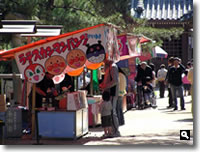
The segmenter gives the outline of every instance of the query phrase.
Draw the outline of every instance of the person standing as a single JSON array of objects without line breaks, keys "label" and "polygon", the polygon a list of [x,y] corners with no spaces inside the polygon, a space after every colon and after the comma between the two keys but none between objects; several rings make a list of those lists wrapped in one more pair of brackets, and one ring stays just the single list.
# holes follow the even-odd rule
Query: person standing
[{"label": "person standing", "polygon": [[151,98],[151,105],[154,109],[155,108],[157,107],[156,102],[156,97],[155,92],[157,77],[156,79],[155,66],[153,63],[150,63],[149,66],[151,67],[152,71],[152,78],[154,79],[151,80],[151,84],[153,88],[152,94],[150,95],[152,95]]},{"label": "person standing", "polygon": [[183,93],[182,76],[183,72],[184,74],[185,68],[180,62],[180,59],[176,57],[175,59],[174,57],[174,66],[171,67],[169,71],[169,80],[168,80],[171,85],[170,85],[172,93],[172,95],[174,102],[174,110],[177,110],[178,109],[177,104],[177,91],[179,95],[181,100],[181,110],[185,110],[185,103]]},{"label": "person standing", "polygon": [[[48,98],[53,96],[53,97],[58,95],[56,88],[55,90],[55,85],[52,79],[53,77],[53,75],[47,72],[46,72],[45,76],[43,80],[36,84],[36,103],[35,107],[37,108],[41,108],[42,106],[42,98],[44,98],[48,99]],[[32,92],[31,90],[30,96],[29,98],[31,102],[29,103],[32,104]]]},{"label": "person standing", "polygon": [[166,76],[165,83],[166,84],[168,85],[168,90],[169,102],[169,106],[166,108],[173,108],[174,106],[173,97],[172,99],[171,85],[169,81],[169,71],[172,66],[173,66],[174,62],[174,57],[170,57],[168,60],[168,71]]},{"label": "person standing", "polygon": [[189,70],[188,75],[188,77],[187,75],[189,82],[190,80],[191,86],[191,90],[192,102],[191,111],[193,116],[193,68],[192,66]]},{"label": "person standing", "polygon": [[165,66],[164,64],[161,64],[159,71],[158,69],[157,77],[159,84],[160,98],[164,98],[165,88],[165,81],[167,73],[167,69],[166,71]]},{"label": "person standing", "polygon": [[[184,89],[184,96],[186,96],[188,95],[186,94],[190,95],[190,91],[191,85],[190,81],[188,79],[187,74],[188,76],[188,71],[190,70],[186,69],[182,78],[183,85]],[[189,93],[187,93],[187,92],[188,92]]]},{"label": "person standing", "polygon": [[117,114],[118,108],[117,110],[119,91],[119,73],[117,65],[112,61],[106,58],[104,61],[105,65],[105,74],[103,82],[99,85],[99,88],[104,91],[108,91],[110,92],[112,107],[112,112],[113,130],[113,136],[118,137],[116,136],[120,136],[119,127],[119,123]]},{"label": "person standing", "polygon": [[117,108],[118,109],[117,114],[120,127],[122,125],[124,125],[124,120],[123,107],[122,109],[124,101],[126,100],[126,95],[125,97],[126,91],[126,83],[127,85],[126,81],[126,77],[125,74],[121,69],[120,67],[119,70],[119,92]]},{"label": "person standing", "polygon": [[137,83],[137,101],[138,107],[139,109],[143,109],[145,108],[144,104],[144,100],[142,99],[144,99],[143,92],[143,87],[146,83],[147,80],[145,79],[148,77],[150,77],[151,81],[153,80],[153,74],[152,70],[150,66],[148,66],[146,62],[142,62],[139,66],[138,64],[137,74],[135,78],[135,80]]},{"label": "person standing", "polygon": [[156,79],[157,81],[155,70],[155,65],[152,63],[150,63],[149,66],[151,67],[152,71],[152,77],[153,79],[151,81],[153,88],[153,93],[156,86]]}]

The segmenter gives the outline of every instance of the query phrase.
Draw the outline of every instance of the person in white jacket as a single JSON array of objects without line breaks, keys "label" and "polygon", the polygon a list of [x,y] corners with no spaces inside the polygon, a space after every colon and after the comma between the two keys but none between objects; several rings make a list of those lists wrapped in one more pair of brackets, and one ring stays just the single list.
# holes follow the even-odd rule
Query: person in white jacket
[{"label": "person in white jacket", "polygon": [[157,77],[159,84],[160,98],[164,98],[165,86],[165,79],[167,74],[167,70],[165,69],[165,65],[163,64],[161,64],[159,71],[158,69]]}]

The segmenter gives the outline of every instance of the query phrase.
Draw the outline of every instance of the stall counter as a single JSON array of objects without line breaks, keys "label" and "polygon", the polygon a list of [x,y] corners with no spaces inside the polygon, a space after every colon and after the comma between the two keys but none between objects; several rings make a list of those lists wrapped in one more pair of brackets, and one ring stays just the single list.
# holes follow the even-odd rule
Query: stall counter
[{"label": "stall counter", "polygon": [[80,137],[88,133],[88,109],[86,108],[82,108],[82,109],[71,111],[62,110],[56,111],[37,111],[38,134],[39,138],[70,138],[75,139]]}]

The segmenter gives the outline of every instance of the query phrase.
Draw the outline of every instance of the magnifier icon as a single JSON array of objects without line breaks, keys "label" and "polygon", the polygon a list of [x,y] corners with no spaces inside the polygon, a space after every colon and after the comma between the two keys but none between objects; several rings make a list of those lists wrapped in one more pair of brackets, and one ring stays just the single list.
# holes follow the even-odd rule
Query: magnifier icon
[{"label": "magnifier icon", "polygon": [[187,138],[185,139],[189,139],[189,138],[186,131],[182,131],[181,134],[181,136]]}]

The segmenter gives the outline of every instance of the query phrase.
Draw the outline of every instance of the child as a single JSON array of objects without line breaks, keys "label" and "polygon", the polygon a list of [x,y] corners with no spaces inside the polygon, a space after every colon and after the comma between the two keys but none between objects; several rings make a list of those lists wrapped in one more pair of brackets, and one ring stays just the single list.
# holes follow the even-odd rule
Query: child
[{"label": "child", "polygon": [[144,97],[145,104],[148,106],[152,106],[154,108],[158,107],[156,105],[156,104],[154,92],[152,84],[151,79],[150,77],[146,77],[146,83],[143,87]]},{"label": "child", "polygon": [[112,135],[112,119],[111,115],[112,109],[112,105],[110,99],[110,93],[106,91],[104,91],[102,96],[103,100],[103,101],[100,108],[101,114],[101,120],[102,126],[104,129],[104,133],[103,137],[108,137]]}]

